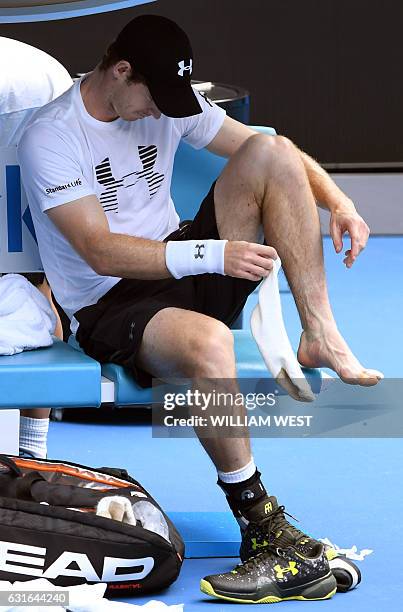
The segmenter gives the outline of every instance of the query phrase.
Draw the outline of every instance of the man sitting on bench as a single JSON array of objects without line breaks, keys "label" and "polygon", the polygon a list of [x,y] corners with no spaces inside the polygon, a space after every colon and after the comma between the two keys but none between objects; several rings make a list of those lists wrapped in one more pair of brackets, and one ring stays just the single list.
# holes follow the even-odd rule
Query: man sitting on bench
[{"label": "man sitting on bench", "polygon": [[[341,253],[343,233],[348,232],[352,241],[343,261],[350,269],[368,241],[369,229],[350,201],[315,161],[286,138],[263,135],[225,116],[225,112],[191,87],[193,55],[187,35],[173,22],[158,16],[142,16],[131,20],[108,49],[100,64],[57,100],[38,112],[25,131],[19,149],[21,170],[34,221],[44,268],[58,302],[72,320],[71,328],[84,352],[102,362],[112,361],[129,368],[138,384],[149,387],[152,378],[222,379],[216,390],[237,393],[236,368],[230,324],[240,313],[248,296],[270,272],[279,253],[304,328],[297,356],[302,366],[332,368],[347,384],[376,385],[380,374],[361,366],[338,331],[330,306],[325,279],[317,201],[331,212],[331,232],[336,252]],[[276,550],[292,541],[298,558],[291,563],[305,563],[306,582],[318,579],[323,588],[315,591],[315,599],[333,595],[333,583],[322,582],[323,546],[293,527],[286,519],[275,498],[267,495],[251,454],[247,429],[241,437],[220,437],[218,432],[199,438],[218,471],[219,482],[243,531],[242,558],[247,558],[276,539]],[[193,222],[182,229],[169,193],[174,156],[181,138],[196,148],[207,147],[210,151],[229,158],[228,164],[205,198]],[[232,576],[232,598],[236,598],[244,575],[265,574],[280,560],[274,554]],[[304,595],[305,581],[292,595]],[[244,415],[244,407],[234,407],[234,414]],[[284,573],[284,581],[293,580],[293,572]],[[260,242],[263,228],[265,244]]]}]

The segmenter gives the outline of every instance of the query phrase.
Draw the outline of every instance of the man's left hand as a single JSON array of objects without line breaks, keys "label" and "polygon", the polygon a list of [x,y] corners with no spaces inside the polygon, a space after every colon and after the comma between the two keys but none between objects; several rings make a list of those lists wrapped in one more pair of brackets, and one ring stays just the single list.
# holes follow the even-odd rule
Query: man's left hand
[{"label": "man's left hand", "polygon": [[335,208],[331,213],[330,226],[330,232],[336,252],[339,253],[343,250],[343,236],[346,232],[350,236],[351,242],[351,246],[345,253],[345,257],[343,261],[347,268],[351,268],[357,257],[366,246],[370,232],[369,228],[365,222],[356,210],[352,201]]}]

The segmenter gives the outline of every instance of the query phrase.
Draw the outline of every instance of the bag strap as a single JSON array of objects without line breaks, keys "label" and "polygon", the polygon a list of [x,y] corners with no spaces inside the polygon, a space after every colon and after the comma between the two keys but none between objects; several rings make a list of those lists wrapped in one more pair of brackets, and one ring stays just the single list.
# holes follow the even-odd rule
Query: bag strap
[{"label": "bag strap", "polygon": [[33,484],[39,481],[47,481],[38,471],[32,471],[27,473],[24,477],[17,481],[16,486],[16,498],[29,501],[36,501],[32,493],[32,488]]},{"label": "bag strap", "polygon": [[94,471],[98,471],[106,474],[123,480],[127,480],[129,476],[129,475],[126,469],[118,468],[105,467],[102,467],[98,468],[94,468]]},{"label": "bag strap", "polygon": [[0,454],[0,465],[4,465],[4,466],[8,467],[12,474],[17,477],[21,477],[23,475],[22,472],[19,467],[15,464],[13,460],[7,456],[2,454]]}]

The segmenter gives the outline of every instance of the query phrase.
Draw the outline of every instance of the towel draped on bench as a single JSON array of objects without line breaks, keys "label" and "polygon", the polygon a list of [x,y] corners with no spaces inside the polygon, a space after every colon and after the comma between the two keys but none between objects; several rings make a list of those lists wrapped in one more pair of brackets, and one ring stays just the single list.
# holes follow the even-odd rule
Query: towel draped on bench
[{"label": "towel draped on bench", "polygon": [[8,274],[0,277],[0,355],[12,355],[23,351],[52,345],[53,341],[52,336],[56,326],[56,317],[46,297],[23,276],[16,274]]}]

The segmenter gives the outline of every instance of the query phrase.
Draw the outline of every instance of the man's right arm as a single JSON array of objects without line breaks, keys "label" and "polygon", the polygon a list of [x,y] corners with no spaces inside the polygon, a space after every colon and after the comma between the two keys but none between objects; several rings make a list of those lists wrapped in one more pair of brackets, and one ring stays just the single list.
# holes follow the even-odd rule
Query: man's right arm
[{"label": "man's right arm", "polygon": [[[97,197],[83,175],[77,151],[79,143],[66,141],[63,130],[55,121],[51,124],[42,122],[28,127],[19,143],[18,152],[22,179],[30,202],[31,198],[49,218],[92,269],[100,275],[147,280],[153,280],[213,272],[256,281],[267,275],[272,268],[272,258],[277,256],[273,248],[264,245],[239,241],[225,241],[204,240],[201,246],[199,240],[166,243],[159,241],[111,232],[106,215]],[[66,203],[67,195],[71,198]]]},{"label": "man's right arm", "polygon": [[63,235],[68,239],[72,246],[97,273],[104,276],[114,276],[124,278],[149,279],[162,279],[172,277],[165,264],[165,252],[166,244],[163,242],[135,237],[125,234],[112,233],[109,228],[108,221],[100,203],[95,195],[89,195],[71,202],[49,209],[46,213]]},{"label": "man's right arm", "polygon": [[[46,211],[52,221],[93,270],[101,275],[148,280],[170,278],[173,277],[166,264],[166,242],[134,237],[129,235],[110,232],[106,216],[96,196],[88,195],[71,202],[54,207]],[[225,247],[224,274],[255,281],[269,274],[272,268],[272,260],[277,257],[275,250],[265,245],[240,241],[228,241]],[[183,255],[193,258],[193,254],[190,252]],[[192,249],[191,241],[187,244]]]},{"label": "man's right arm", "polygon": [[21,169],[21,175],[29,201],[35,202],[40,211],[47,216],[94,271],[103,276],[114,276],[120,278],[157,279],[167,278],[171,276],[165,264],[165,243],[111,232],[106,215],[97,197],[83,175],[80,159],[80,142],[65,138],[65,125],[58,120],[52,122],[43,120],[27,127],[18,145],[18,157]]}]

